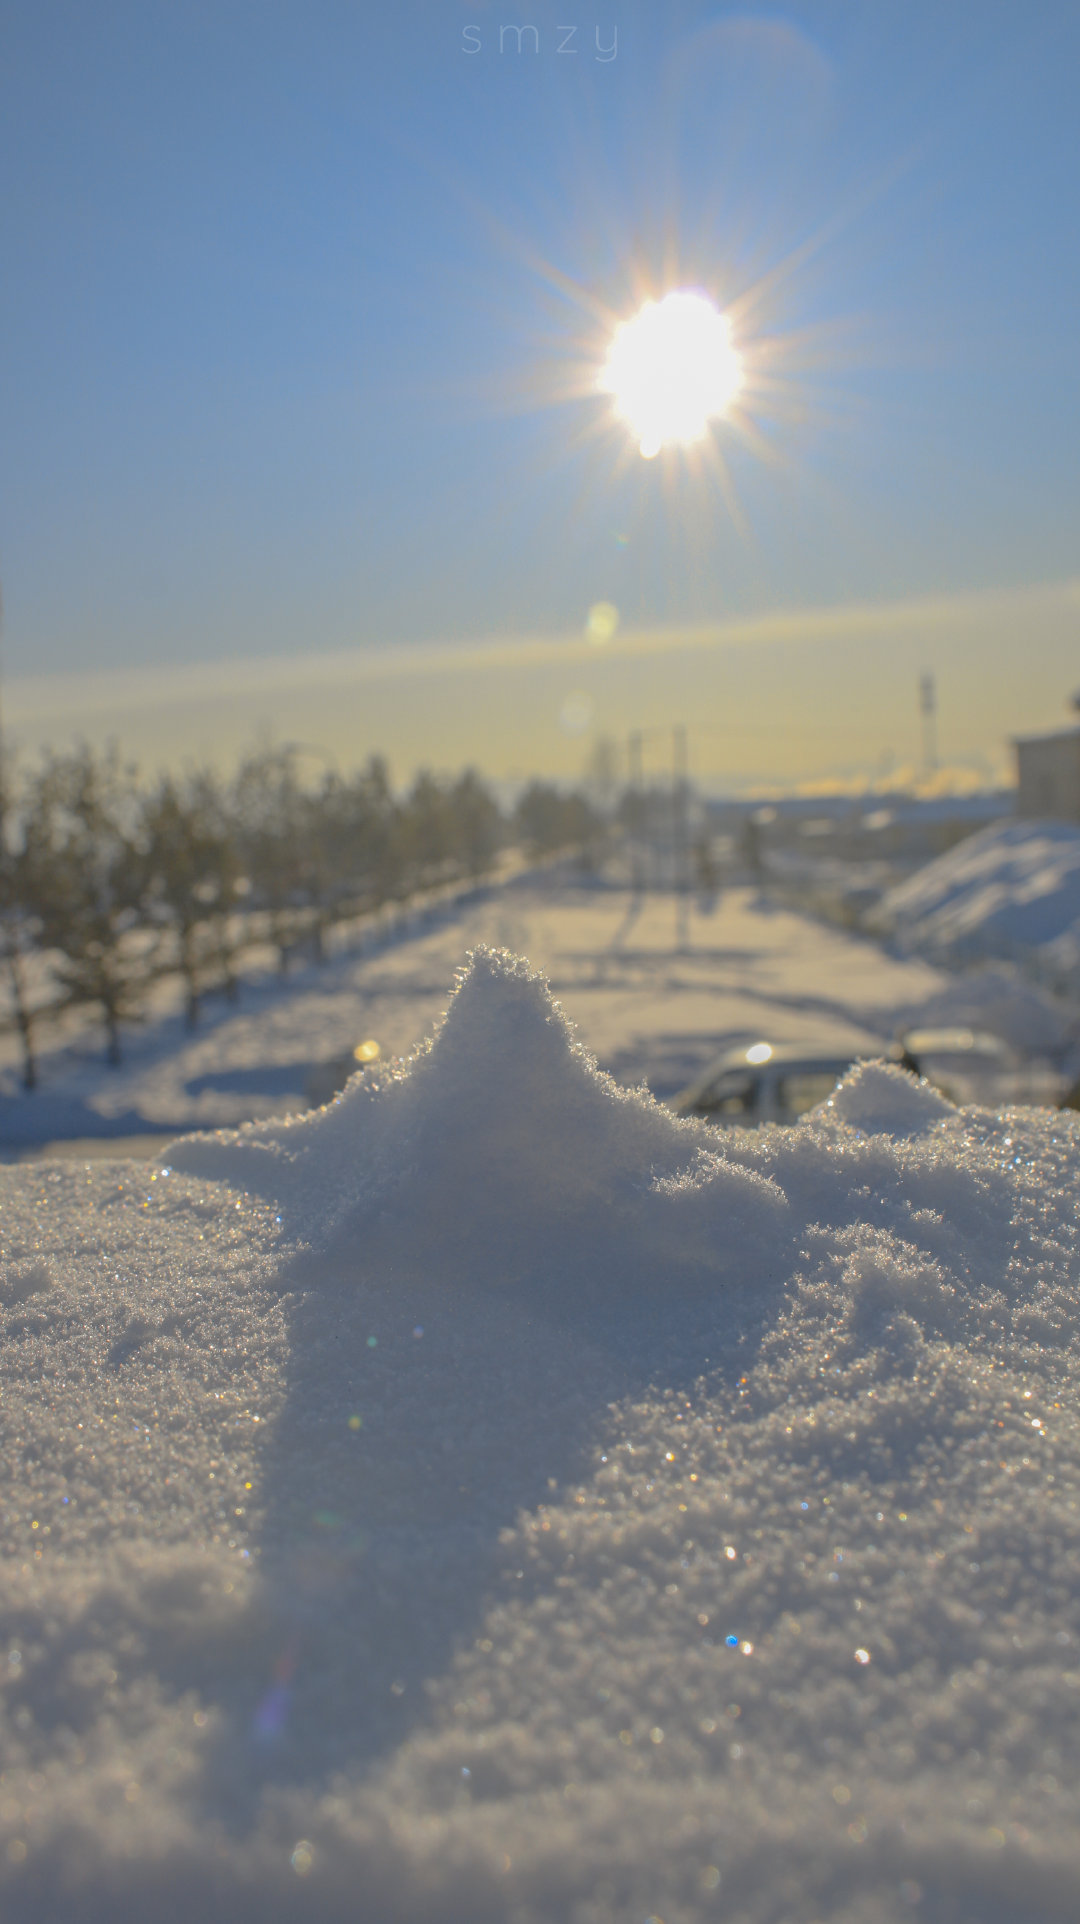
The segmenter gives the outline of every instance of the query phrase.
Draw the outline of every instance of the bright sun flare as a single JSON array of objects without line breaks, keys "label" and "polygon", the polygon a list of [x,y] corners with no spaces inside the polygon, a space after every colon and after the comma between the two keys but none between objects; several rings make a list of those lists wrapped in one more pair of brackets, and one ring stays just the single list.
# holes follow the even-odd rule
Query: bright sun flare
[{"label": "bright sun flare", "polygon": [[688,445],[705,437],[709,422],[725,413],[743,385],[743,364],[731,341],[730,322],[704,294],[676,290],[657,302],[649,300],[633,318],[617,327],[599,382],[600,390],[613,396],[616,414],[634,433],[644,458],[653,458],[664,445]]}]

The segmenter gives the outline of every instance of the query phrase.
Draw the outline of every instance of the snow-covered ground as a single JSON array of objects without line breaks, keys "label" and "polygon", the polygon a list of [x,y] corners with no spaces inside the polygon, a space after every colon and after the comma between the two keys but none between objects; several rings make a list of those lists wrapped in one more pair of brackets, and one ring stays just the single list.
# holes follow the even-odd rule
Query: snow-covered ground
[{"label": "snow-covered ground", "polygon": [[[324,1112],[181,1141],[160,1165],[47,1163],[0,1169],[2,1442],[0,1913],[13,1924],[398,1920],[398,1924],[826,1924],[1073,1924],[1080,1871],[1080,1427],[1077,1423],[1080,1119],[1047,1111],[959,1112],[894,1068],[864,1066],[798,1128],[721,1136],[599,1076],[529,967],[482,951],[433,1042],[408,1062],[369,1071]],[[664,969],[645,927],[611,954],[625,1008],[650,1009]],[[427,977],[403,954],[381,960],[414,1024],[445,999],[434,930]],[[742,905],[774,1011],[804,1021],[793,966],[770,958],[770,918]],[[601,1022],[596,947],[561,959],[571,1001]],[[760,1027],[755,968],[745,966],[744,1008]],[[863,1002],[852,976],[835,984],[845,1011]],[[710,1009],[706,981],[678,991]]]},{"label": "snow-covered ground", "polygon": [[14,1039],[8,1037],[0,1087],[0,1145],[16,1146],[56,1138],[206,1128],[304,1107],[304,1089],[311,1065],[374,1038],[385,1057],[412,1050],[442,1012],[455,969],[478,942],[513,949],[544,968],[590,1049],[623,1085],[645,1081],[662,1098],[680,1088],[724,1046],[759,1038],[786,1041],[812,1034],[848,1047],[891,1041],[902,1019],[970,1020],[974,1005],[988,1027],[1025,1023],[1025,1047],[1059,1049],[1070,1025],[1050,999],[1002,976],[990,998],[985,983],[959,983],[921,961],[888,957],[875,945],[773,905],[746,889],[728,891],[711,907],[693,903],[684,948],[671,895],[636,899],[625,889],[581,886],[554,874],[531,878],[416,917],[392,939],[365,949],[348,941],[329,963],[280,980],[268,969],[247,986],[238,1012],[212,1002],[196,1035],[186,1035],[175,1002],[127,1037],[128,1063],[118,1072],[103,1066],[100,1035],[88,1024],[42,1061],[42,1086],[29,1098],[19,1092]]},{"label": "snow-covered ground", "polygon": [[1080,979],[1080,827],[1061,822],[1008,820],[992,825],[965,840],[886,894],[877,915],[908,949],[956,963],[994,957],[1007,957],[1039,964],[1047,978],[1073,984]]}]

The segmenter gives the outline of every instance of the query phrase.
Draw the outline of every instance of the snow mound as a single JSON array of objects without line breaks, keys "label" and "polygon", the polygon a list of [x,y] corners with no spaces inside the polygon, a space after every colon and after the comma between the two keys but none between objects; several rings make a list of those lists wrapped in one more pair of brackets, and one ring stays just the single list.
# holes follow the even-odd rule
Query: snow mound
[{"label": "snow mound", "polygon": [[892,1064],[883,1061],[859,1063],[849,1071],[834,1093],[823,1106],[823,1111],[845,1127],[871,1135],[883,1134],[898,1139],[920,1136],[956,1115],[955,1108],[925,1081],[916,1081],[912,1075]]},{"label": "snow mound", "polygon": [[437,1257],[443,1269],[497,1282],[531,1276],[600,1284],[667,1264],[726,1274],[737,1255],[766,1265],[784,1231],[786,1202],[775,1185],[715,1154],[685,1173],[701,1143],[717,1139],[699,1125],[679,1122],[643,1091],[621,1090],[580,1045],[541,975],[507,953],[482,947],[471,953],[433,1040],[407,1062],[358,1073],[332,1104],[310,1116],[179,1141],[165,1155],[173,1168],[274,1197],[288,1232],[326,1254],[393,1247],[396,1262]]},{"label": "snow mound", "polygon": [[888,1065],[865,1064],[796,1128],[722,1134],[675,1118],[597,1073],[537,975],[506,954],[476,953],[431,1044],[409,1062],[362,1076],[319,1114],[175,1145],[167,1166],[54,1164],[0,1169],[0,1906],[6,1924],[306,1924],[625,1923],[625,1919],[841,1924],[1073,1924],[1080,1867],[1080,1117],[1030,1110],[956,1110]]},{"label": "snow mound", "polygon": [[1020,957],[1040,950],[1054,952],[1062,968],[1075,967],[1080,957],[1080,828],[1054,821],[1005,821],[970,836],[886,894],[880,907],[881,918],[890,925],[905,947],[944,959],[969,960],[990,957]]}]

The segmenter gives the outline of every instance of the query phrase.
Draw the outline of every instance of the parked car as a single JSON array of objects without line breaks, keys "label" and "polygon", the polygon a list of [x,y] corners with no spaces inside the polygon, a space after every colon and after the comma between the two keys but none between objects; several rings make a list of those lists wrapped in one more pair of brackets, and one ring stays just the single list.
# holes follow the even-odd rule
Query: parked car
[{"label": "parked car", "polygon": [[767,1121],[790,1125],[827,1098],[856,1061],[883,1058],[900,1061],[900,1048],[888,1045],[842,1050],[833,1043],[810,1041],[771,1045],[763,1041],[727,1051],[709,1066],[700,1078],[674,1098],[671,1106],[679,1116],[699,1117],[723,1126],[752,1127]]},{"label": "parked car", "polygon": [[911,1029],[901,1037],[901,1065],[929,1081],[950,1100],[958,1104],[996,1104],[1006,1100],[1036,1100],[1021,1084],[1021,1060],[1001,1039],[989,1033],[960,1027]]}]

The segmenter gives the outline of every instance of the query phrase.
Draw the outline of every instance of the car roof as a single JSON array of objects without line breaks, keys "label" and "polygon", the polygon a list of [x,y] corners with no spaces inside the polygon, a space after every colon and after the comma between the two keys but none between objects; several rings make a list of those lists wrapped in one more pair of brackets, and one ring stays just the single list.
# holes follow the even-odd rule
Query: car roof
[{"label": "car roof", "polygon": [[993,1055],[1000,1058],[1009,1055],[1008,1046],[998,1037],[989,1033],[964,1027],[926,1027],[906,1031],[902,1039],[904,1044],[913,1054],[939,1052]]},{"label": "car roof", "polygon": [[[763,1042],[742,1045],[724,1052],[706,1068],[698,1079],[699,1084],[727,1070],[775,1068],[792,1069],[804,1067],[840,1065],[843,1069],[856,1061],[884,1058],[898,1060],[898,1051],[894,1045],[883,1043],[878,1046],[856,1044],[846,1048],[830,1039],[811,1039],[804,1041],[794,1041],[770,1045]],[[755,1055],[754,1051],[767,1049],[768,1055]]]}]

